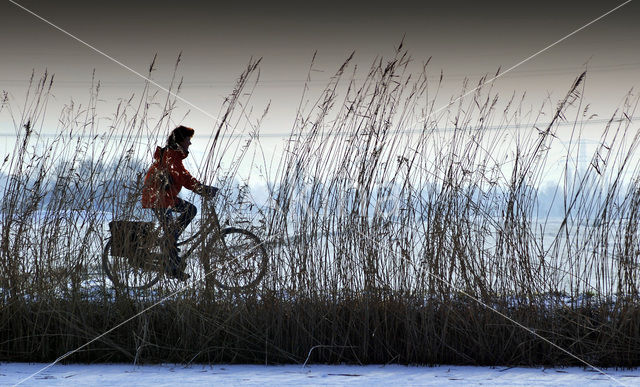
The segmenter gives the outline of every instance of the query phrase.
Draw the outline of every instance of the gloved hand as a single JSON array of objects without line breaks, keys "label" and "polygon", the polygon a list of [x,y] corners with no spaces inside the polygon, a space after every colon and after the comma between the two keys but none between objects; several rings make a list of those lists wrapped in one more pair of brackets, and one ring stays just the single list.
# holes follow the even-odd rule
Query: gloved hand
[{"label": "gloved hand", "polygon": [[211,186],[203,185],[202,190],[202,195],[209,198],[212,198],[218,193],[219,189],[215,187]]}]

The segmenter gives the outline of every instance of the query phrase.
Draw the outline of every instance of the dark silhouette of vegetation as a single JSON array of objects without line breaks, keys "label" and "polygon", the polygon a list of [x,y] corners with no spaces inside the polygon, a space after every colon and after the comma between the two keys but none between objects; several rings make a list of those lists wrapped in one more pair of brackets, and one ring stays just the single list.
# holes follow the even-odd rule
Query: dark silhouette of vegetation
[{"label": "dark silhouette of vegetation", "polygon": [[[585,152],[581,131],[590,118],[581,92],[585,74],[579,76],[556,106],[543,104],[538,114],[526,112],[517,97],[503,102],[483,78],[477,91],[466,81],[461,94],[474,90],[467,98],[453,99],[445,109],[436,110],[435,97],[443,80],[427,77],[427,65],[418,73],[409,72],[410,56],[400,47],[394,58],[374,62],[363,80],[347,74],[351,57],[338,70],[315,100],[305,92],[279,165],[267,175],[268,201],[254,202],[250,187],[235,177],[244,163],[256,162],[253,151],[260,148],[259,121],[246,108],[257,81],[258,62],[251,62],[224,103],[209,151],[201,163],[200,178],[222,188],[216,206],[224,222],[241,224],[267,241],[271,268],[259,286],[246,292],[223,291],[212,286],[198,258],[190,260],[186,271],[193,275],[182,292],[177,282],[165,279],[146,292],[117,292],[99,267],[110,220],[138,220],[147,216],[138,204],[146,156],[169,129],[176,100],[169,96],[162,102],[147,87],[142,95],[120,103],[107,128],[97,120],[98,83],[85,106],[69,106],[62,112],[57,135],[44,140],[37,131],[53,84],[48,74],[32,84],[26,106],[14,120],[19,125],[15,151],[4,161],[0,219],[0,361],[52,361],[168,296],[167,300],[64,360],[81,362],[288,363],[318,362],[513,365],[570,365],[583,364],[537,337],[532,331],[588,362],[601,366],[637,366],[640,355],[638,280],[640,197],[637,156],[638,132],[632,121],[639,100],[631,96],[601,129],[602,139],[587,153],[588,161],[578,169],[575,160]],[[558,145],[560,126],[571,130],[560,172],[558,185],[545,186],[552,146]],[[198,219],[189,233],[207,221]],[[170,88],[179,93],[179,81]],[[223,157],[233,161],[221,166]]]}]

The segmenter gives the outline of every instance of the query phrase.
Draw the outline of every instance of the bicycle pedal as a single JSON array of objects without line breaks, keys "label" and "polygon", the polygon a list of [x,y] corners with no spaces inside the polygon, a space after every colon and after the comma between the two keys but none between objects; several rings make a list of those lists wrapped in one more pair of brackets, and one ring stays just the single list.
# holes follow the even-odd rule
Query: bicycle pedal
[{"label": "bicycle pedal", "polygon": [[171,278],[181,280],[179,281],[184,281],[190,278],[190,275],[186,273],[182,270],[175,268],[172,269],[170,268],[166,270],[166,275]]},{"label": "bicycle pedal", "polygon": [[175,273],[173,276],[173,278],[177,279],[180,281],[184,281],[188,280],[191,276],[188,274],[184,272],[178,272],[180,273]]}]

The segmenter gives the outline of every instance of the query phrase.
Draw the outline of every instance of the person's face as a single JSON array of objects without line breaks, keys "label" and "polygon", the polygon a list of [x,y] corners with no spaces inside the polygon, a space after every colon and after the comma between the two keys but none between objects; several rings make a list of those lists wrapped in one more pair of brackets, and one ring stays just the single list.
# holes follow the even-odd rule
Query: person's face
[{"label": "person's face", "polygon": [[191,144],[191,137],[186,137],[179,145],[186,151],[188,151],[189,147]]}]

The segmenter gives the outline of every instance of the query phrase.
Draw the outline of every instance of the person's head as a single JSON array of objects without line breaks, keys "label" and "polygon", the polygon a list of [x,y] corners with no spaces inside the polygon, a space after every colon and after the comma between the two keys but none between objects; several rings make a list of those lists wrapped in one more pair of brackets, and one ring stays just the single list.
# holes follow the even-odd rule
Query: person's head
[{"label": "person's head", "polygon": [[175,149],[179,146],[186,152],[188,152],[189,145],[191,145],[191,139],[195,133],[194,129],[184,126],[177,126],[171,133],[167,141],[167,146],[170,148]]}]

